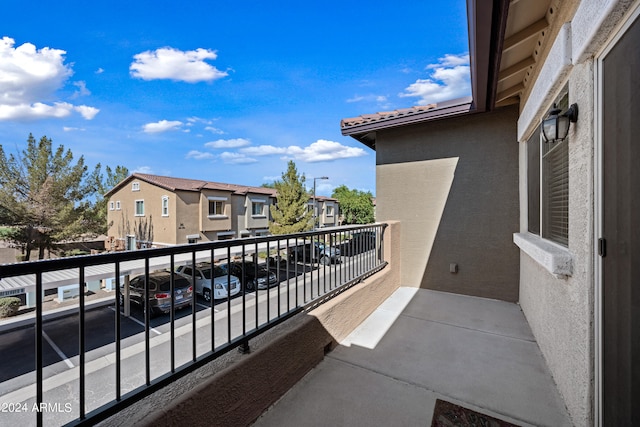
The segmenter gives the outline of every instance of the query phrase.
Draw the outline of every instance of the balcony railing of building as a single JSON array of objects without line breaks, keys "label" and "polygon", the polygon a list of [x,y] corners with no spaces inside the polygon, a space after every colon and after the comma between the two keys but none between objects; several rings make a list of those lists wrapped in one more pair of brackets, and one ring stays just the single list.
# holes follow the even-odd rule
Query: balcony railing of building
[{"label": "balcony railing of building", "polygon": [[[34,289],[36,302],[33,327],[22,329],[21,342],[12,342],[35,356],[35,361],[23,360],[28,366],[3,375],[0,390],[3,419],[13,425],[91,425],[105,419],[231,350],[249,353],[252,339],[299,313],[312,308],[381,270],[386,264],[383,249],[384,223],[374,225],[337,227],[296,234],[241,239],[12,264],[0,265],[0,279],[5,285],[13,281]],[[68,340],[55,343],[44,330],[48,322],[43,309],[44,290],[75,281],[82,286],[63,330],[57,332]],[[109,279],[115,282],[113,300],[99,312],[86,306],[84,284],[97,279]],[[169,285],[153,284],[158,270],[184,273],[180,275],[164,273]],[[58,354],[72,355],[62,363],[53,355],[52,349]],[[161,308],[169,313],[153,318],[153,308]],[[189,281],[189,289],[180,289],[179,282]],[[186,298],[192,299],[185,309],[178,310]],[[21,362],[14,359],[11,367]]]}]

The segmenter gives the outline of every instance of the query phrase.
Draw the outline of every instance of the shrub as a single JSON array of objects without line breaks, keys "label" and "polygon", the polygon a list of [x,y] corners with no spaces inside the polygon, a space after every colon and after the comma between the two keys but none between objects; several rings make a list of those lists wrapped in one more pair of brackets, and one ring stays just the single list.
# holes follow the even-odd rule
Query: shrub
[{"label": "shrub", "polygon": [[12,316],[16,314],[20,306],[20,299],[15,297],[5,297],[0,299],[0,318],[8,317]]}]

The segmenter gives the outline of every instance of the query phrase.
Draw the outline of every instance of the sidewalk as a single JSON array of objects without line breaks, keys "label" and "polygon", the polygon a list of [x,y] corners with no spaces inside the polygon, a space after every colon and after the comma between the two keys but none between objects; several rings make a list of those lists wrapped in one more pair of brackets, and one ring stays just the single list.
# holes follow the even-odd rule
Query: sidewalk
[{"label": "sidewalk", "polygon": [[447,401],[520,426],[571,426],[571,421],[537,344],[518,305],[505,302],[411,288],[400,288],[314,369],[256,421],[255,426],[366,426],[389,425],[400,426],[431,425],[436,399]]}]

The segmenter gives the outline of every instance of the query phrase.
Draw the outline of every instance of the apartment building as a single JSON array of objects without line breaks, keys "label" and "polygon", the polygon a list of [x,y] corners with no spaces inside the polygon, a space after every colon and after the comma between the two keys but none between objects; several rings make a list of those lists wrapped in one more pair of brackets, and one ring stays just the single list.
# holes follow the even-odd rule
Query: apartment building
[{"label": "apartment building", "polygon": [[[238,238],[269,235],[270,207],[277,201],[277,193],[275,189],[146,174],[134,173],[108,192],[108,239],[106,245],[108,250],[118,250],[145,247],[157,247]],[[338,225],[338,200],[318,195],[315,199],[317,223],[320,228]],[[313,198],[308,205],[313,208]]]}]

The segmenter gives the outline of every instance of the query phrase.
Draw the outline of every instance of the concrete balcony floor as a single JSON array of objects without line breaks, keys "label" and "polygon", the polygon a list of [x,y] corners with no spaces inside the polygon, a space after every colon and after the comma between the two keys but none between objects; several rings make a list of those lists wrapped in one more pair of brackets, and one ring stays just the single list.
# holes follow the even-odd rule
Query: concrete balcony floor
[{"label": "concrete balcony floor", "polygon": [[255,422],[254,426],[430,426],[436,399],[445,400],[517,425],[556,426],[572,425],[561,397],[519,305],[506,302],[420,289],[401,287],[318,365]]}]

